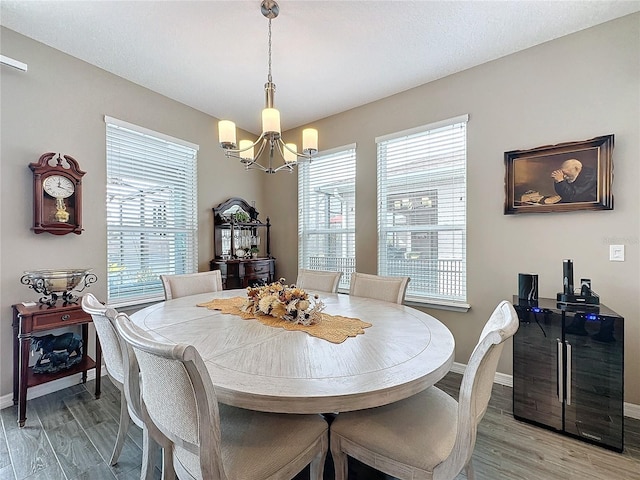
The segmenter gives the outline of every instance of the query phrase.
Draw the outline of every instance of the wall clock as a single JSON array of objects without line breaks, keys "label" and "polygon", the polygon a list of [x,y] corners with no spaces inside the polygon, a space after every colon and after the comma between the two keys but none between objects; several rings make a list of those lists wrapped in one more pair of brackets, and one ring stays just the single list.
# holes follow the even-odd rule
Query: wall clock
[{"label": "wall clock", "polygon": [[69,233],[82,234],[82,177],[86,172],[80,170],[78,163],[75,159],[67,155],[61,155],[50,152],[42,155],[36,163],[30,163],[29,167],[33,173],[33,190],[34,220],[33,231],[38,234],[44,232],[48,232],[55,235],[64,235]]}]

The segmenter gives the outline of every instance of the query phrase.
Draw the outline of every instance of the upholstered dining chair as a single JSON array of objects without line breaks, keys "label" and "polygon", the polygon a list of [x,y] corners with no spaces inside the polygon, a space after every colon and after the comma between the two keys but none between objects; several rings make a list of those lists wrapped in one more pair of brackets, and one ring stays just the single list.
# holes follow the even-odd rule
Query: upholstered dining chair
[{"label": "upholstered dining chair", "polygon": [[165,300],[203,293],[220,291],[223,289],[221,273],[218,269],[212,271],[189,274],[167,275],[160,275],[164,290],[165,296]]},{"label": "upholstered dining chair", "polygon": [[313,291],[318,291],[336,293],[338,288],[339,283],[342,276],[343,272],[317,270],[303,269],[299,269],[295,286],[303,289]]},{"label": "upholstered dining chair", "polygon": [[351,275],[350,284],[350,295],[377,299],[399,304],[403,304],[410,277],[383,276],[353,272]]},{"label": "upholstered dining chair", "polygon": [[434,386],[404,400],[380,407],[359,411],[340,413],[331,425],[330,440],[336,480],[346,480],[349,456],[399,479],[419,479],[452,480],[465,468],[469,480],[474,478],[471,460],[476,438],[478,424],[487,409],[497,365],[505,341],[514,335],[518,327],[518,319],[512,304],[503,300],[493,312],[481,333],[479,341],[472,353],[465,371],[460,388],[458,401]]},{"label": "upholstered dining chair", "polygon": [[310,463],[311,479],[321,480],[328,447],[328,425],[319,415],[301,415],[264,413],[218,404],[211,378],[199,353],[192,345],[159,343],[134,324],[125,313],[119,313],[116,319],[118,331],[135,352],[142,376],[142,408],[145,421],[152,423],[165,435],[165,454],[170,450],[175,472],[180,479],[235,479],[242,480],[291,479]]},{"label": "upholstered dining chair", "polygon": [[155,456],[159,450],[159,446],[151,439],[142,419],[140,400],[139,370],[133,353],[120,337],[115,326],[116,309],[105,307],[92,293],[87,293],[82,298],[81,306],[84,311],[92,316],[93,322],[100,341],[106,372],[112,382],[121,392],[119,425],[116,441],[113,452],[109,461],[110,465],[116,464],[122,450],[131,421],[143,429],[143,444],[149,443],[149,447],[144,449],[141,478],[153,478],[153,468]]}]

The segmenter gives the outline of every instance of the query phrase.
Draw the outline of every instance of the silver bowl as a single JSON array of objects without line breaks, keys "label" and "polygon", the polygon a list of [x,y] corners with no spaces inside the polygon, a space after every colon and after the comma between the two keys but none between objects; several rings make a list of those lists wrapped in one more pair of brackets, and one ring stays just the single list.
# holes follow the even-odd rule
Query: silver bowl
[{"label": "silver bowl", "polygon": [[60,269],[58,270],[42,270],[26,271],[21,279],[21,283],[27,285],[35,291],[44,295],[39,301],[52,306],[60,296],[67,303],[72,302],[74,299],[70,292],[80,286],[79,291],[82,291],[91,284],[98,280],[94,274],[88,273],[93,269]]}]

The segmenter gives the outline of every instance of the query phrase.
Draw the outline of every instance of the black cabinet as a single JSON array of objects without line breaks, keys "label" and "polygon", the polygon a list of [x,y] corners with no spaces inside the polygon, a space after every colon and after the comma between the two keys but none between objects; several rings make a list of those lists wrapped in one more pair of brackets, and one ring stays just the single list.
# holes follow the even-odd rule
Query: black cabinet
[{"label": "black cabinet", "polygon": [[223,289],[235,289],[258,285],[265,285],[274,281],[275,271],[275,259],[238,259],[234,260],[212,260],[210,263],[210,270],[221,270]]},{"label": "black cabinet", "polygon": [[210,270],[221,270],[223,289],[245,288],[249,286],[260,285],[273,282],[275,277],[275,261],[270,252],[270,222],[268,217],[265,222],[259,221],[259,213],[242,198],[233,197],[213,208],[214,218],[214,230],[213,234],[214,252],[214,257],[210,262]]},{"label": "black cabinet", "polygon": [[523,301],[514,296],[513,302],[521,324],[513,340],[513,409],[515,418],[537,424],[620,452],[623,448],[624,319],[605,306],[573,305],[562,304],[550,299],[540,299],[535,302]]}]

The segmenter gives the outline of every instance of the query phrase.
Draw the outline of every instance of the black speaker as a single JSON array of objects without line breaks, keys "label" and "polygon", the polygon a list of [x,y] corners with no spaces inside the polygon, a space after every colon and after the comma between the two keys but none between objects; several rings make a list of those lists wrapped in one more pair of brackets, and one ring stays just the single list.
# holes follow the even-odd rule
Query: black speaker
[{"label": "black speaker", "polygon": [[570,295],[574,294],[573,264],[572,260],[567,259],[563,261],[563,293],[566,295]]},{"label": "black speaker", "polygon": [[536,274],[518,273],[518,295],[519,299],[530,301],[538,301],[538,275]]}]

